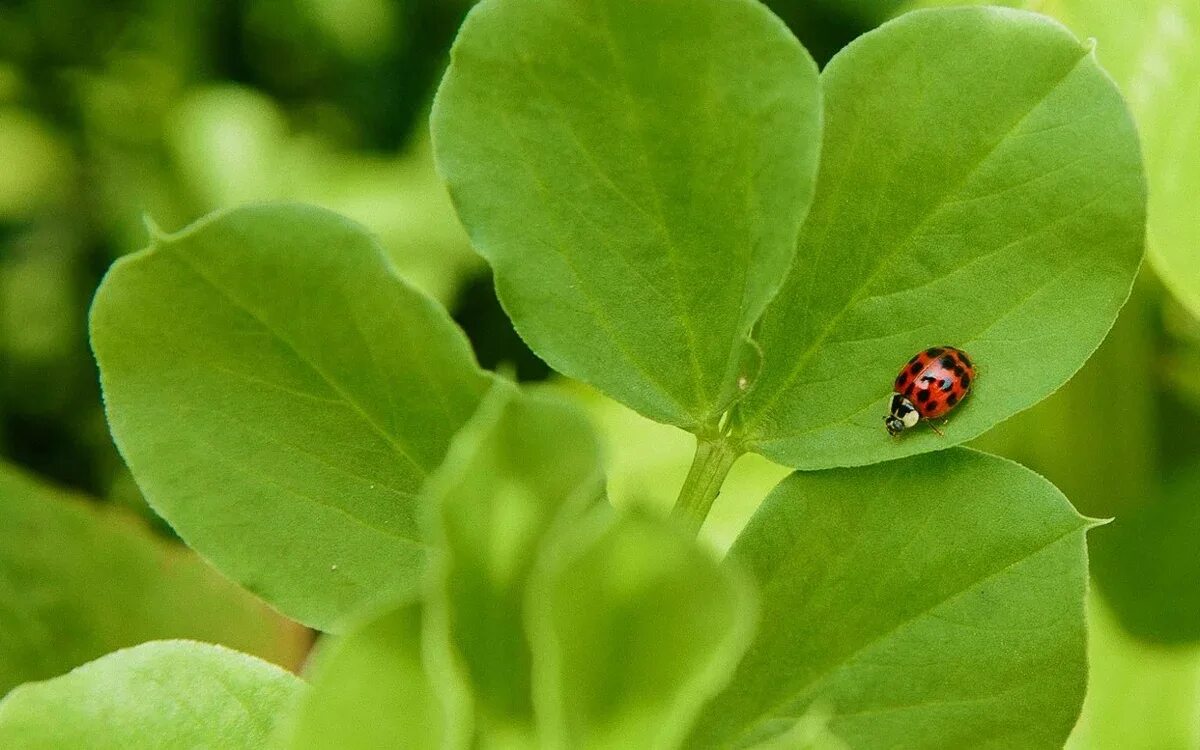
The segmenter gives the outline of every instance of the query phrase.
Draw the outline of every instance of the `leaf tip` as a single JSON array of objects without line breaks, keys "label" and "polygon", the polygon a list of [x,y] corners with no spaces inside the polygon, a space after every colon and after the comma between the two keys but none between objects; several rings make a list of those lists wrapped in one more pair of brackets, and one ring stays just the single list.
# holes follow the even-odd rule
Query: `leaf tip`
[{"label": "leaf tip", "polygon": [[168,239],[169,235],[159,226],[148,211],[144,211],[141,216],[142,222],[148,234],[152,246],[164,241]]}]

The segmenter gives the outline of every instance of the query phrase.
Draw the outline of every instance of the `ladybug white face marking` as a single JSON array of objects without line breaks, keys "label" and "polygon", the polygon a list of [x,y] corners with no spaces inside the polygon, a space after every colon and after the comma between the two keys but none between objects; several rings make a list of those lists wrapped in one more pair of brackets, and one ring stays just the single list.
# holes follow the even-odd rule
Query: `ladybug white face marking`
[{"label": "ladybug white face marking", "polygon": [[894,393],[891,402],[889,415],[884,420],[888,433],[894,436],[904,430],[915,426],[921,418],[913,403],[899,393]]}]

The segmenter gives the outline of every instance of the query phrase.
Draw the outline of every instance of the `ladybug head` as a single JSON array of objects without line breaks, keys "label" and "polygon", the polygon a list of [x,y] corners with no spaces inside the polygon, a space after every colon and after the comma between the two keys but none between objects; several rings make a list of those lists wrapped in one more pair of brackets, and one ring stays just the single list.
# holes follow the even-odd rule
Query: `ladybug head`
[{"label": "ladybug head", "polygon": [[912,402],[900,394],[894,393],[892,399],[889,413],[884,419],[885,426],[890,435],[894,436],[906,429],[915,426],[921,417]]}]

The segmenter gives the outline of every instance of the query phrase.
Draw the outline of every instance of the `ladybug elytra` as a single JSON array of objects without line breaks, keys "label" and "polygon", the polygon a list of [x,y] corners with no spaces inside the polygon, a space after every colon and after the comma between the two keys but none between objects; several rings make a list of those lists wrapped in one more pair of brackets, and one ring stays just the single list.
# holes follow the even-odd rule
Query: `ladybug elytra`
[{"label": "ladybug elytra", "polygon": [[[976,376],[974,365],[965,352],[953,347],[941,346],[927,349],[912,357],[896,378],[889,413],[884,420],[888,432],[893,436],[916,425],[921,419],[931,420],[945,415],[966,397]],[[931,424],[931,428],[940,435],[940,431]]]}]

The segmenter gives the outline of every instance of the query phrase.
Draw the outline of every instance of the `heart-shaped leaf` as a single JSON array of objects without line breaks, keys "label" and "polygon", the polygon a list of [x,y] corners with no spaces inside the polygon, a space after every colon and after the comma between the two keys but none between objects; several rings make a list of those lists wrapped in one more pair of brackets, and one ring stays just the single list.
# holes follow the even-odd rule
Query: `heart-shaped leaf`
[{"label": "heart-shaped leaf", "polygon": [[451,645],[463,665],[474,694],[479,733],[504,733],[533,737],[534,721],[531,694],[531,654],[525,631],[527,583],[554,529],[573,523],[604,494],[598,444],[584,414],[552,394],[522,394],[502,384],[492,390],[476,414],[454,440],[446,461],[431,479],[425,492],[434,527],[428,536],[443,552],[435,574],[433,606],[449,631]]},{"label": "heart-shaped leaf", "polygon": [[0,747],[27,750],[63,750],[68,747],[95,750],[195,750],[202,747],[226,750],[261,750],[269,737],[276,718],[304,685],[297,677],[272,665],[226,648],[186,641],[158,641],[115,652],[57,678],[20,687],[0,702]]},{"label": "heart-shaped leaf", "polygon": [[603,509],[559,539],[530,593],[530,631],[534,657],[534,689],[545,748],[677,749],[705,700],[725,684],[752,634],[756,609],[752,589],[733,566],[720,567],[707,551],[665,521],[636,514],[613,518]]},{"label": "heart-shaped leaf", "polygon": [[[1082,365],[1108,331],[1130,288],[1142,254],[1145,200],[1137,136],[1120,94],[1089,51],[1061,26],[1044,17],[993,7],[912,12],[854,41],[822,71],[826,129],[818,187],[791,273],[756,330],[765,358],[753,390],[739,403],[735,421],[749,448],[787,465],[807,469],[865,464],[937,449],[970,439],[1056,390]],[[911,354],[944,343],[969,351],[979,368],[973,393],[954,415],[943,439],[926,429],[893,441],[881,425],[895,376]]]},{"label": "heart-shaped leaf", "polygon": [[224,578],[183,547],[158,540],[136,519],[112,509],[103,509],[29,478],[11,467],[0,465],[0,642],[0,695],[19,683],[51,678],[116,649],[156,639],[187,638],[217,642],[286,666],[295,666],[302,660],[308,639],[303,631]]},{"label": "heart-shaped leaf", "polygon": [[396,278],[365,230],[331,213],[307,207],[274,205],[242,209],[206,220],[175,236],[156,236],[150,248],[115,263],[98,291],[92,311],[91,332],[113,436],[148,500],[192,546],[230,576],[305,624],[328,629],[353,608],[418,587],[426,554],[418,523],[416,494],[428,473],[440,463],[452,436],[472,414],[490,379],[478,369],[465,339],[443,310]]},{"label": "heart-shaped leaf", "polygon": [[793,474],[773,491],[735,544],[729,558],[749,570],[758,585],[762,606],[760,629],[730,685],[710,703],[688,747],[741,747],[784,731],[815,706],[829,711],[831,732],[854,748],[1061,748],[1079,712],[1087,679],[1084,607],[1087,567],[1084,533],[1089,524],[1050,483],[1014,463],[964,448],[858,469]]},{"label": "heart-shaped leaf", "polygon": [[432,123],[437,162],[475,247],[495,268],[498,293],[518,330],[538,354],[562,373],[588,381],[651,417],[695,431],[713,430],[736,390],[747,334],[791,265],[796,235],[810,201],[819,144],[819,100],[815,65],[782,23],[754,0],[485,0],[469,14],[452,52],[452,63],[436,99]]}]

